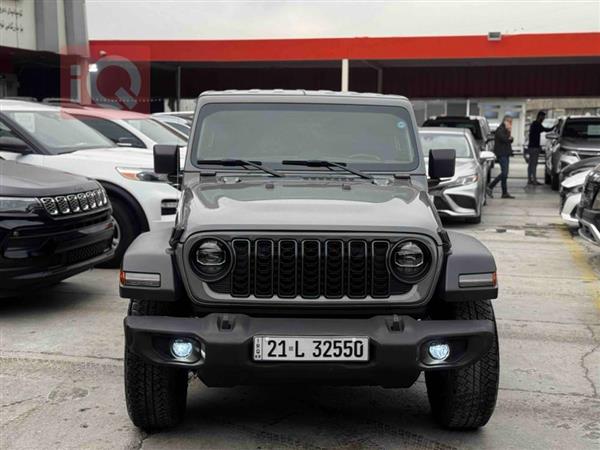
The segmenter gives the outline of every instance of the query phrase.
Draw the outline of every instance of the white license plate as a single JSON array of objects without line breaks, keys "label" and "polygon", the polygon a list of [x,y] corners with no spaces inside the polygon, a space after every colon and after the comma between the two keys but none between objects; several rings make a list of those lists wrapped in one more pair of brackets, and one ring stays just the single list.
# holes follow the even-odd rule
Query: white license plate
[{"label": "white license plate", "polygon": [[363,362],[369,360],[369,337],[321,336],[296,337],[290,336],[254,336],[254,343],[253,360],[258,361],[308,361]]}]

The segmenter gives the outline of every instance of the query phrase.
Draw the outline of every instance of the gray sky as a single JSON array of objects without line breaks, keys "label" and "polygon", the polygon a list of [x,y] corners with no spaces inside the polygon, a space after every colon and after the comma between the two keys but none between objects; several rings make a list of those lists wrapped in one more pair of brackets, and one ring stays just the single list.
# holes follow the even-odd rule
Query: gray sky
[{"label": "gray sky", "polygon": [[485,34],[489,31],[500,31],[504,33],[548,33],[600,31],[600,0],[576,1],[514,1],[506,0],[452,1],[448,0],[428,1],[377,0],[373,1],[324,1],[320,0],[280,1],[249,0],[245,1],[158,0],[87,0],[88,30],[90,39],[236,39],[384,36],[462,35]]}]

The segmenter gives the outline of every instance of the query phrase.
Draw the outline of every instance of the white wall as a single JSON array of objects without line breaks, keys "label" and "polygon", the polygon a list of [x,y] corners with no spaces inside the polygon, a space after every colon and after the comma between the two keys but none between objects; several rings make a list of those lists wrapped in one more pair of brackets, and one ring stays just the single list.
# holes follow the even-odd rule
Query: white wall
[{"label": "white wall", "polygon": [[27,0],[0,0],[0,45],[10,47],[32,50],[36,50],[35,15],[35,5],[33,1]]},{"label": "white wall", "polygon": [[259,1],[109,0],[87,0],[89,38],[93,40],[142,39],[227,39],[398,36],[473,35],[484,35],[493,30],[508,34],[583,32],[600,32],[600,0],[531,1],[497,0],[477,1],[468,0],[456,1],[445,0],[431,1],[334,1],[307,0],[291,2]]}]

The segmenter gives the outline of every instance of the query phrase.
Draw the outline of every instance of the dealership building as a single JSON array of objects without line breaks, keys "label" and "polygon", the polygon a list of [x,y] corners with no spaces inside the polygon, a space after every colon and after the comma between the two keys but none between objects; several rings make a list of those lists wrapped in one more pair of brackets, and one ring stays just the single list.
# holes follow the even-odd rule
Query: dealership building
[{"label": "dealership building", "polygon": [[[515,117],[516,145],[521,144],[526,125],[528,104],[562,112],[600,113],[600,102],[600,2],[578,1],[558,3],[522,2],[518,4],[502,2],[461,3],[457,2],[210,2],[117,2],[65,0],[32,3],[26,0],[3,0],[0,18],[8,24],[7,8],[22,9],[22,26],[0,30],[0,81],[0,94],[42,97],[66,97],[85,98],[86,87],[91,97],[113,98],[124,107],[132,107],[131,96],[148,110],[187,109],[198,94],[204,90],[264,88],[350,90],[407,95],[413,102],[419,121],[437,114],[483,114],[493,123],[507,113]],[[73,69],[71,53],[80,64],[80,73]],[[57,10],[38,12],[52,2]],[[43,66],[43,83],[35,77]],[[91,76],[86,77],[87,63],[91,63]],[[82,86],[73,89],[74,80],[81,80]],[[123,102],[118,90],[130,100]],[[89,47],[80,44],[89,38]],[[137,68],[133,78],[130,68]]]}]

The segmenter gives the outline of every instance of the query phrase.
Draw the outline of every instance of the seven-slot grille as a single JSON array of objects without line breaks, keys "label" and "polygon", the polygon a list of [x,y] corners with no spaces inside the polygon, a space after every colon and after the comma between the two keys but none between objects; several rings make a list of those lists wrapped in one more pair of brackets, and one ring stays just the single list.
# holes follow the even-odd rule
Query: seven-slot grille
[{"label": "seven-slot grille", "polygon": [[285,299],[301,298],[306,299],[315,299],[321,297],[336,299],[347,297],[352,299],[377,298],[384,298],[409,292],[411,286],[395,279],[389,272],[387,265],[388,252],[393,244],[387,240],[339,239],[299,239],[283,238],[279,240],[263,239],[232,239],[230,243],[234,256],[234,265],[230,274],[220,281],[208,283],[213,291],[241,298],[252,296],[259,298],[268,298],[277,297]]},{"label": "seven-slot grille", "polygon": [[108,199],[104,189],[93,190],[64,196],[48,197],[39,198],[46,211],[52,216],[69,215],[93,210],[104,207],[108,204]]}]

